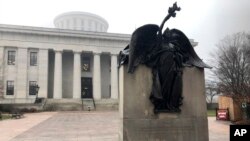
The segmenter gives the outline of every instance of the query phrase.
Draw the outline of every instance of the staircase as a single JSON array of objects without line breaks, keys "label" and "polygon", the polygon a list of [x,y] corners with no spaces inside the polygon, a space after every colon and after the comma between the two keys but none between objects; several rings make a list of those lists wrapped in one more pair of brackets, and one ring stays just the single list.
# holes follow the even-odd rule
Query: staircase
[{"label": "staircase", "polygon": [[82,110],[87,111],[91,111],[96,109],[95,103],[93,98],[85,98],[87,99],[82,99]]},{"label": "staircase", "polygon": [[47,101],[44,107],[45,110],[51,111],[55,111],[59,110],[64,111],[79,111],[83,110],[84,111],[91,111],[96,109],[94,101],[94,99],[90,98],[88,99],[47,99]]}]

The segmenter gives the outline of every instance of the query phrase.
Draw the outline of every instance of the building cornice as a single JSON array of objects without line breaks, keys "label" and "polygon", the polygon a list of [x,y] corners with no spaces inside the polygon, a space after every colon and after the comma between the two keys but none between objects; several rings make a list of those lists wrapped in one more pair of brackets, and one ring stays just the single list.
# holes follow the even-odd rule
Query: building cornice
[{"label": "building cornice", "polygon": [[129,41],[131,36],[132,35],[126,34],[113,33],[97,32],[81,31],[65,29],[52,28],[36,27],[27,26],[11,25],[0,24],[0,32],[7,32],[16,33],[29,34],[44,35],[70,37],[90,38],[99,39],[110,40],[125,41]]},{"label": "building cornice", "polygon": [[[2,33],[7,33],[20,34],[32,36],[35,35],[41,36],[45,36],[64,37],[74,38],[92,39],[107,40],[121,42],[125,43],[129,43],[130,41],[131,35],[129,34],[112,33],[98,32],[83,31],[64,29],[52,28],[38,27],[24,26],[16,25],[12,25],[0,24],[0,36],[2,31]],[[195,42],[193,39],[189,39],[193,47],[197,46],[199,42]],[[91,44],[94,46],[99,46],[97,45]],[[101,45],[104,47],[107,45]]]}]

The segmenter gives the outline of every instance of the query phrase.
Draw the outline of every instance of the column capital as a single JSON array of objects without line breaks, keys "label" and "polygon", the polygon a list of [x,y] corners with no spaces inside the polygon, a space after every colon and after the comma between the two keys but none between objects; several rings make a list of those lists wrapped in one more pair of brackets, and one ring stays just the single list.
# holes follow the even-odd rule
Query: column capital
[{"label": "column capital", "polygon": [[76,54],[81,54],[83,52],[79,50],[73,50],[73,53]]},{"label": "column capital", "polygon": [[62,54],[63,50],[61,49],[54,49],[54,52],[61,52]]},{"label": "column capital", "polygon": [[[15,47],[13,48],[22,49],[31,49],[29,47],[25,47],[19,46],[20,47]],[[34,48],[37,49],[39,48]],[[33,47],[32,49],[34,49]]]},{"label": "column capital", "polygon": [[93,52],[93,55],[100,55],[102,53],[100,52],[97,51]]},{"label": "column capital", "polygon": [[35,48],[38,50],[48,50],[48,48]]},{"label": "column capital", "polygon": [[111,53],[110,56],[117,56],[119,55],[115,53]]}]

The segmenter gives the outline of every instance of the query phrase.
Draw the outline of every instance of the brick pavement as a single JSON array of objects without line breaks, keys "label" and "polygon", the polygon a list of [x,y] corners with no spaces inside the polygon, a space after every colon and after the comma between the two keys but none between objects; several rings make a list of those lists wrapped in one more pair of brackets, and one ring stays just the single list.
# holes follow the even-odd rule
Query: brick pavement
[{"label": "brick pavement", "polygon": [[7,120],[1,121],[0,122],[0,141],[8,141],[18,135],[23,133],[36,125],[46,120],[56,114],[56,112],[44,112],[42,113],[24,114],[24,117],[20,119]]},{"label": "brick pavement", "polygon": [[61,112],[56,115],[41,123],[20,135],[10,141],[118,141],[118,112]]},{"label": "brick pavement", "polygon": [[209,132],[209,140],[212,141],[229,141],[229,128],[230,122],[228,121],[219,121],[215,120],[215,117],[210,117],[208,118]]},{"label": "brick pavement", "polygon": [[[118,124],[119,120],[118,117],[119,115],[117,111],[100,111],[96,112],[67,112],[51,113],[47,113],[47,117],[45,118],[46,113],[37,113],[33,115],[27,115],[27,117],[23,119],[15,120],[8,120],[0,122],[0,128],[1,126],[0,132],[0,141],[9,141],[7,140],[16,141],[118,141]],[[216,121],[214,117],[208,117],[209,125],[209,133],[210,141],[229,141],[229,122],[220,121]],[[19,122],[25,122],[21,124],[24,126],[19,126],[16,128],[12,128],[13,132],[11,137],[10,135],[9,138],[1,138],[1,137],[6,135],[7,124],[11,124],[12,127],[14,121],[16,125]],[[21,121],[25,119],[31,122]],[[1,125],[5,125],[2,129]],[[38,122],[39,118],[42,121]],[[35,120],[36,122],[31,123]],[[26,128],[25,130],[21,128]],[[11,132],[10,130],[7,131]]]}]

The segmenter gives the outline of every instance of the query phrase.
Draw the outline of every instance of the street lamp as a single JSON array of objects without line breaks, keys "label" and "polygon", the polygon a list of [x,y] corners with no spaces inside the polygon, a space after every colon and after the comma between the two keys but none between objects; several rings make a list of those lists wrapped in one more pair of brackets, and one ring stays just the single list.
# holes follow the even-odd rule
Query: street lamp
[{"label": "street lamp", "polygon": [[35,103],[41,103],[42,99],[40,98],[38,98],[38,93],[40,88],[37,83],[34,87],[36,95]]},{"label": "street lamp", "polygon": [[40,88],[37,84],[35,87],[36,93],[36,97],[38,97],[38,93]]}]

